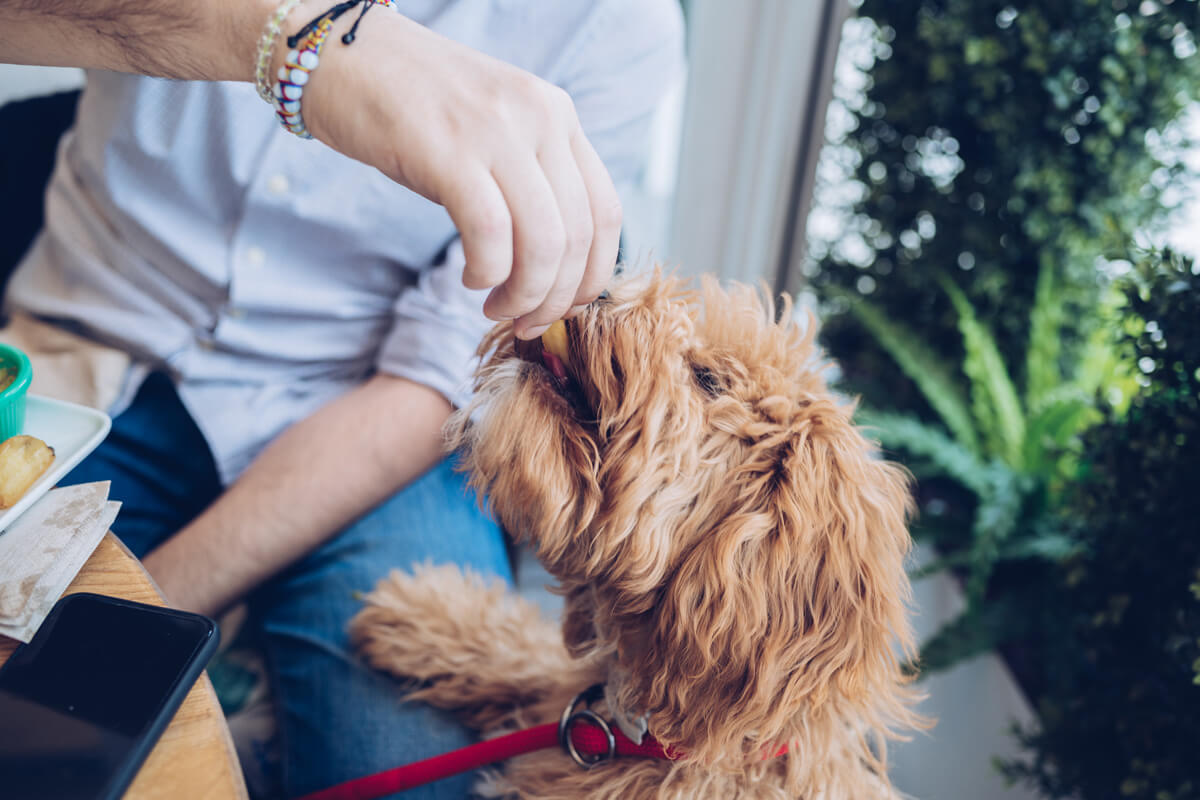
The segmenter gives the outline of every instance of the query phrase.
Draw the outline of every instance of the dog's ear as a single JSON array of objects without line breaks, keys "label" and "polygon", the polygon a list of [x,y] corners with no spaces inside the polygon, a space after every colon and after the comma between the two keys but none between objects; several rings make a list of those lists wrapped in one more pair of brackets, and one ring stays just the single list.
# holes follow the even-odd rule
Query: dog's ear
[{"label": "dog's ear", "polygon": [[906,607],[910,589],[903,565],[910,541],[905,525],[911,499],[903,470],[881,460],[850,422],[850,411],[827,399],[814,399],[792,412],[774,409],[785,423],[751,423],[742,433],[762,436],[728,464],[736,464],[716,496],[704,499],[709,514],[704,528],[693,531],[658,594],[655,610],[619,635],[620,659],[634,677],[630,688],[650,715],[652,733],[704,761],[739,753],[751,759],[784,745],[820,748],[820,731],[847,724],[862,736],[915,722],[897,653],[912,649]]}]

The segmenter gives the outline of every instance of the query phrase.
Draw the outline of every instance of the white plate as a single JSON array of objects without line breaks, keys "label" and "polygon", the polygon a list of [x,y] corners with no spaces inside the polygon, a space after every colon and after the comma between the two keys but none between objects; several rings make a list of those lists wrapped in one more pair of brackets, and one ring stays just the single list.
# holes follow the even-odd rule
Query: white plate
[{"label": "white plate", "polygon": [[32,485],[16,504],[0,513],[0,533],[22,513],[50,489],[100,443],[111,429],[111,418],[103,412],[81,405],[36,395],[27,395],[26,419],[22,433],[34,436],[46,442],[55,452],[55,459],[48,470]]}]

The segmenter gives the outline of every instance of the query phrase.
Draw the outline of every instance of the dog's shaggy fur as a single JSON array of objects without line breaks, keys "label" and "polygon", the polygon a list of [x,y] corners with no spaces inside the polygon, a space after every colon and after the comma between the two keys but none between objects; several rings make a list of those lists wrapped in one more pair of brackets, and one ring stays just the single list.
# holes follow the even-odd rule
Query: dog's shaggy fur
[{"label": "dog's shaggy fur", "polygon": [[413,696],[455,712],[486,735],[555,720],[574,695],[595,682],[607,682],[607,700],[596,707],[605,715],[648,716],[650,734],[685,755],[676,761],[620,758],[584,772],[557,749],[515,758],[489,781],[492,794],[523,798],[801,798],[808,800],[862,800],[895,796],[887,777],[885,740],[922,723],[898,659],[913,649],[906,607],[909,491],[903,470],[880,459],[824,384],[809,333],[746,286],[725,291],[709,280],[696,291],[657,273],[617,283],[609,296],[569,322],[568,382],[518,355],[509,326],[498,327],[485,344],[475,404],[454,416],[449,429],[476,486],[507,530],[529,544],[560,584],[566,607],[561,633],[524,602],[454,567],[423,567],[382,581],[352,625],[353,636],[370,665],[422,685]]}]

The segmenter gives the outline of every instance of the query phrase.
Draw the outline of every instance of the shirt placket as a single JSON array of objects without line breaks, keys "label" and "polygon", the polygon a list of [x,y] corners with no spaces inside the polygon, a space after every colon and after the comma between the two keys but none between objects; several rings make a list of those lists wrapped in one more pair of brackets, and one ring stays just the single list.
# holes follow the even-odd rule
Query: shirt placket
[{"label": "shirt placket", "polygon": [[288,258],[289,240],[268,217],[279,216],[271,213],[287,203],[296,183],[290,171],[285,154],[287,142],[282,141],[284,134],[280,131],[274,135],[247,188],[243,212],[233,233],[228,258],[229,281],[224,304],[216,311],[210,347],[219,346],[225,336],[234,330],[252,324],[252,308],[270,302],[272,279],[285,280],[280,270]]}]

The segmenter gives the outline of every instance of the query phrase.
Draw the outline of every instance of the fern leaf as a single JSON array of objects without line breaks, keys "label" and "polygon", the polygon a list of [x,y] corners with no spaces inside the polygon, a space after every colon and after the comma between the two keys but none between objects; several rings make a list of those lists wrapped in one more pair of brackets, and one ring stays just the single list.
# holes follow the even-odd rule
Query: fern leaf
[{"label": "fern leaf", "polygon": [[855,416],[856,422],[877,436],[882,446],[888,450],[902,452],[933,465],[939,473],[953,478],[978,495],[989,492],[992,480],[988,467],[964,445],[933,426],[924,423],[911,416],[860,409]]},{"label": "fern leaf", "polygon": [[969,539],[959,545],[964,560],[960,563],[958,554],[952,554],[946,561],[947,565],[963,563],[969,570],[968,593],[971,602],[979,601],[995,563],[1001,559],[1001,551],[1017,526],[1023,503],[1025,481],[1008,466],[999,460],[987,464],[941,432],[910,417],[872,412],[859,412],[858,422],[877,434],[885,448],[900,450],[912,457],[928,461],[972,491],[979,499]]},{"label": "fern leaf", "polygon": [[890,319],[880,309],[859,297],[843,294],[853,315],[895,361],[904,373],[913,381],[955,439],[972,454],[980,453],[979,441],[966,398],[952,372],[942,360],[924,345],[916,333],[902,324]]},{"label": "fern leaf", "polygon": [[967,586],[968,605],[975,605],[982,601],[987,582],[995,565],[1001,560],[1001,549],[1018,526],[1024,498],[1025,482],[1021,476],[998,463],[992,473],[992,484],[989,492],[981,496],[972,528],[972,538]]},{"label": "fern leaf", "polygon": [[1063,315],[1061,303],[1056,295],[1054,268],[1049,264],[1044,262],[1039,272],[1034,301],[1030,314],[1030,330],[1026,361],[1025,409],[1038,408],[1046,395],[1062,382],[1060,367]]},{"label": "fern leaf", "polygon": [[1124,296],[1112,286],[1102,294],[1097,314],[1102,323],[1089,336],[1084,344],[1076,370],[1071,377],[1070,384],[1076,391],[1090,398],[1098,394],[1122,413],[1138,390],[1135,368],[1117,344],[1111,329],[1112,324],[1119,324]]},{"label": "fern leaf", "polygon": [[1051,390],[1042,400],[1040,409],[1029,417],[1024,450],[1024,461],[1026,472],[1044,478],[1052,478],[1059,470],[1058,455],[1070,444],[1071,440],[1092,424],[1104,418],[1093,404],[1091,397],[1083,394],[1071,384]]},{"label": "fern leaf", "polygon": [[[1027,538],[1023,537],[1009,541],[998,548],[996,562],[1026,559],[1042,559],[1050,561],[1060,561],[1080,551],[1080,544],[1066,535],[1056,532],[1038,534]],[[908,572],[911,581],[920,580],[948,569],[967,568],[971,563],[972,553],[968,551],[961,551],[930,561]]]},{"label": "fern leaf", "polygon": [[1025,418],[1016,390],[993,337],[979,321],[966,295],[953,283],[943,278],[941,282],[957,311],[966,354],[963,367],[971,383],[972,404],[977,429],[983,433],[984,442],[991,454],[998,456],[1015,469],[1021,469],[1022,449],[1025,433]]}]

